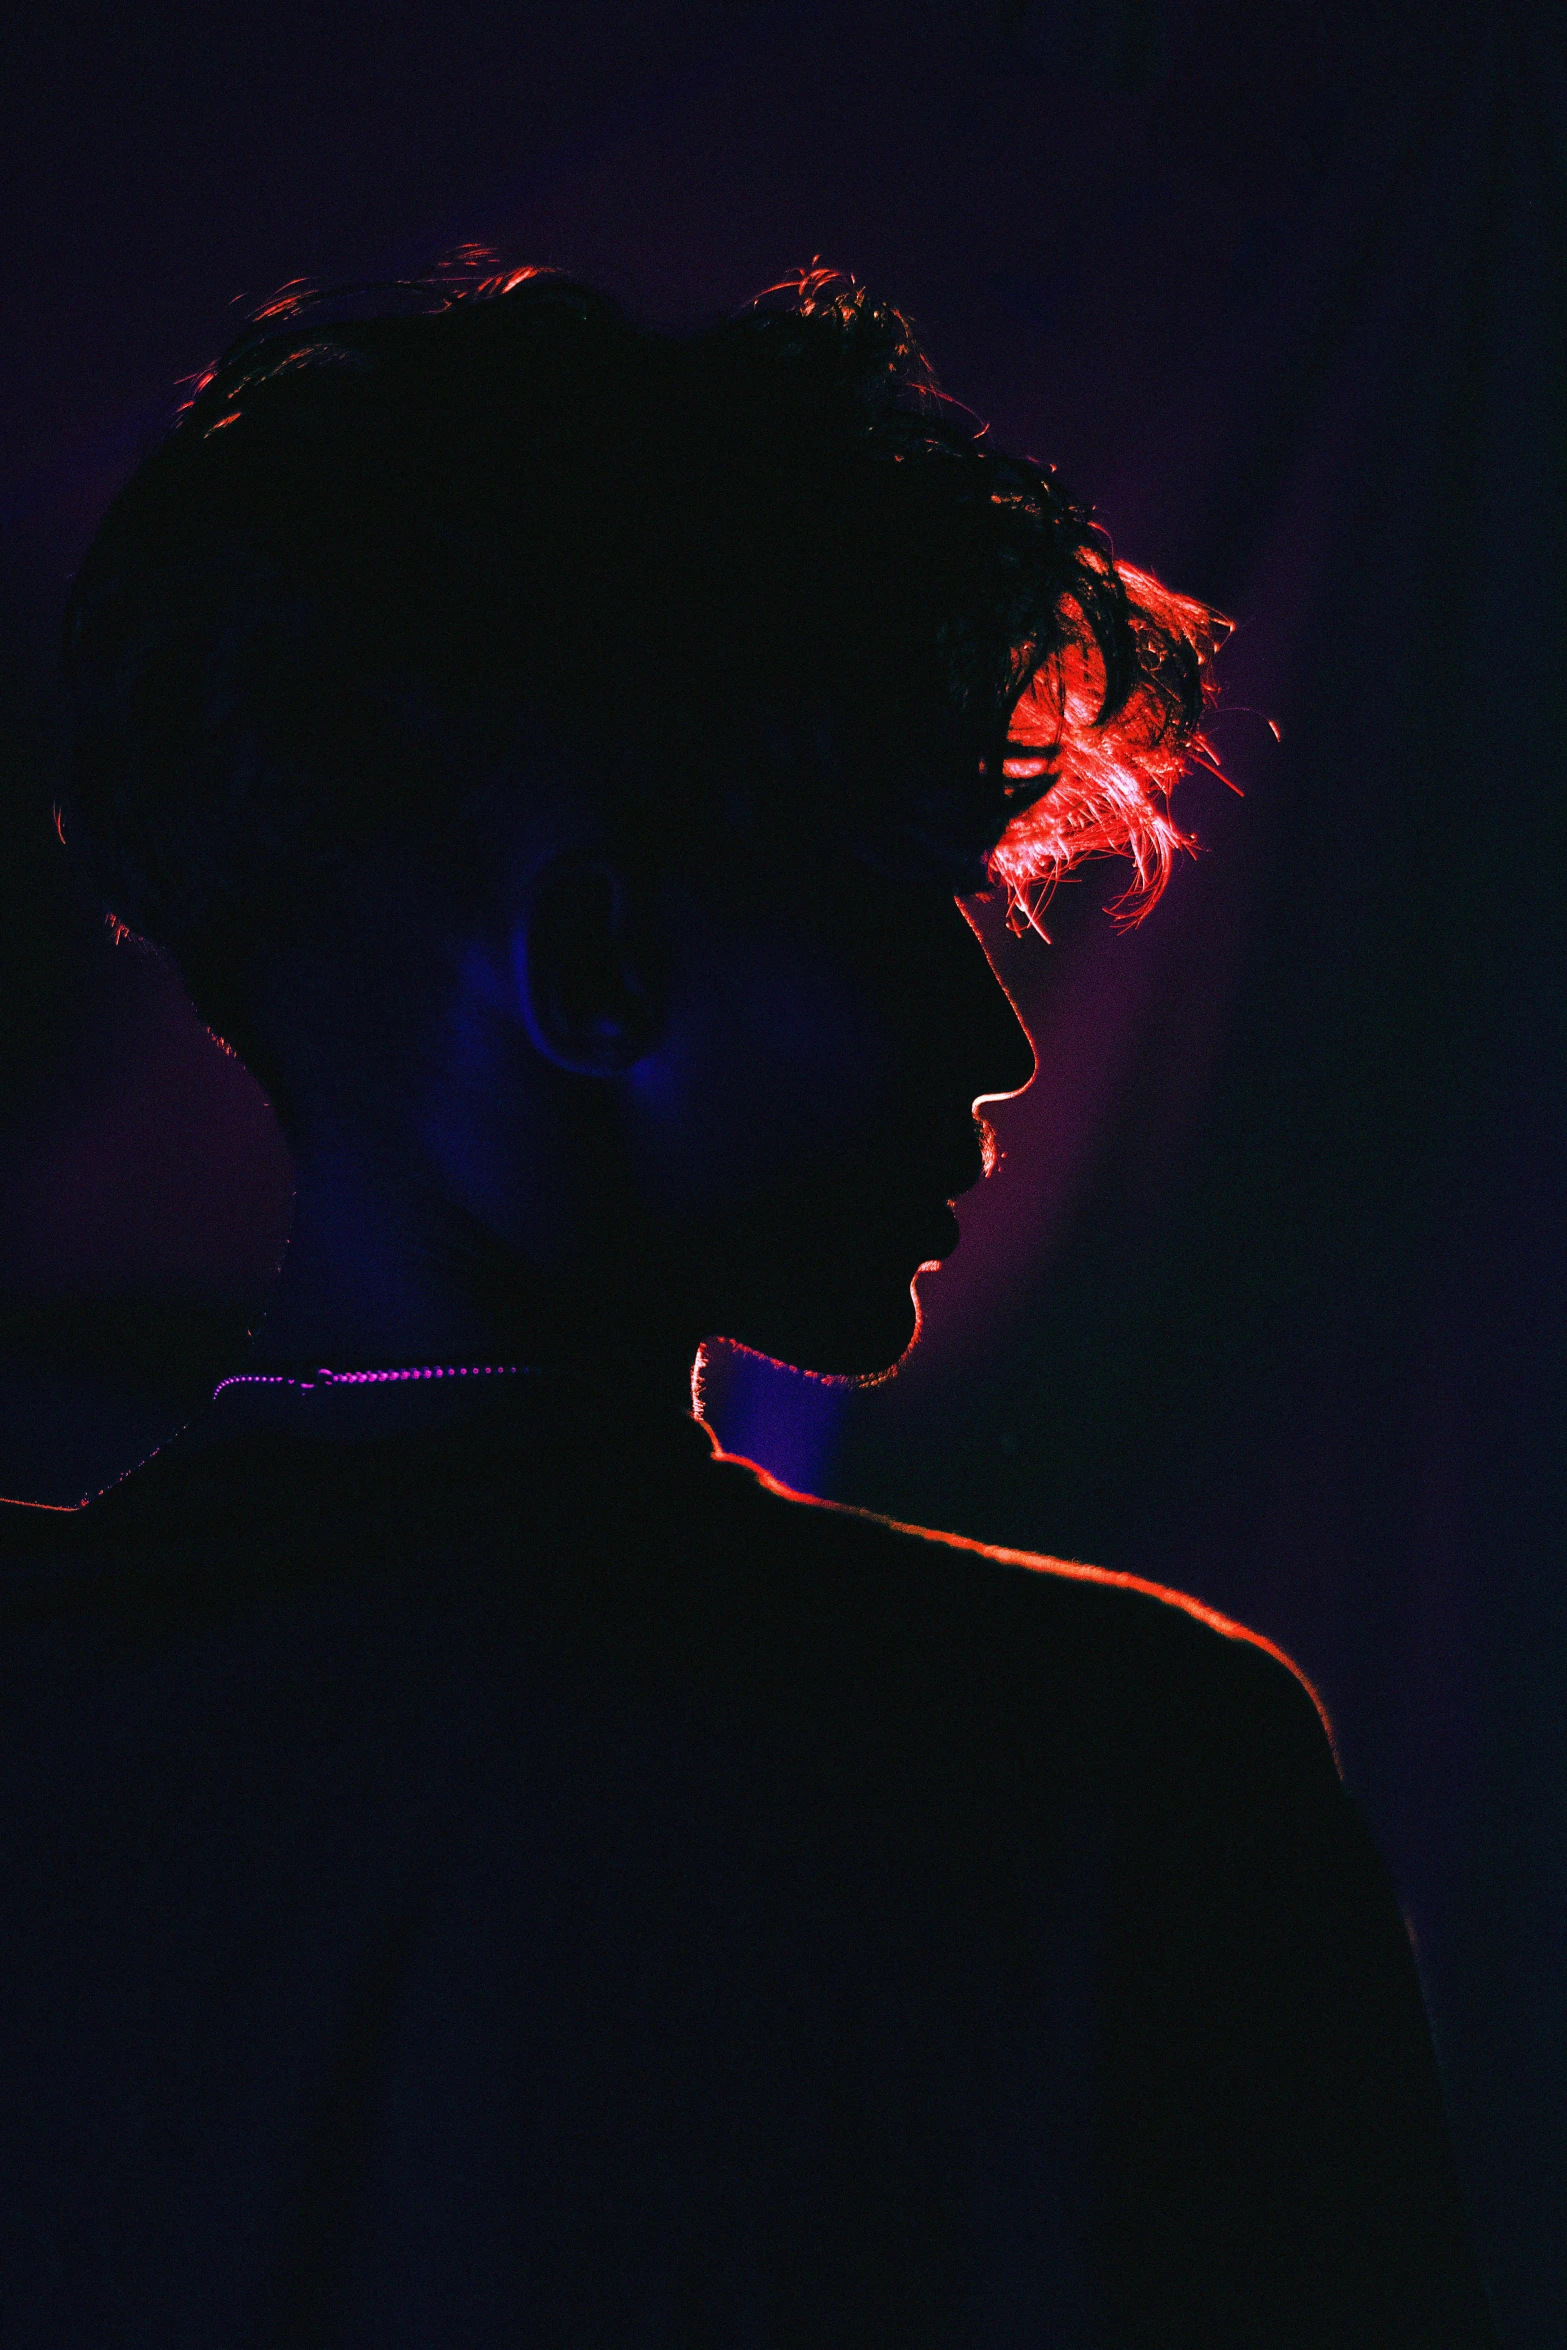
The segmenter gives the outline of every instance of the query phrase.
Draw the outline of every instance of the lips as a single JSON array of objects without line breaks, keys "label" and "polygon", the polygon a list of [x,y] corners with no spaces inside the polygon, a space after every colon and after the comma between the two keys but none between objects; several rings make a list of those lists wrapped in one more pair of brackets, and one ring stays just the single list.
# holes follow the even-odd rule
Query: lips
[{"label": "lips", "polygon": [[970,1140],[967,1149],[944,1168],[933,1172],[929,1190],[949,1201],[972,1189],[988,1173],[985,1156],[976,1136]]},{"label": "lips", "polygon": [[953,1252],[961,1237],[959,1222],[952,1208],[945,1203],[926,1213],[920,1220],[917,1237],[924,1254],[922,1261],[943,1260]]}]

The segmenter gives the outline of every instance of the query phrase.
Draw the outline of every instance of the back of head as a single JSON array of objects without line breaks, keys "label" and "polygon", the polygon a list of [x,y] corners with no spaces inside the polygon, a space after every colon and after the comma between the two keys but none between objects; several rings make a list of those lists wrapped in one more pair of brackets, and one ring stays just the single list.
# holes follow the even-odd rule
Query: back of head
[{"label": "back of head", "polygon": [[211,370],[109,511],[73,588],[65,637],[75,727],[62,824],[116,919],[172,957],[202,1014],[275,1084],[254,1008],[265,971],[296,949],[332,950],[366,854],[397,840],[429,890],[481,890],[495,840],[479,813],[543,738],[595,779],[625,825],[681,854],[711,839],[737,809],[806,843],[834,832],[896,831],[950,867],[957,888],[1000,877],[1021,904],[1081,854],[1128,849],[1153,888],[1179,839],[1163,801],[1195,738],[1214,616],[1113,561],[1102,533],[1035,462],[998,453],[939,392],[906,320],[847,280],[818,269],[699,333],[673,336],[637,323],[605,295],[548,270],[489,275],[477,263],[410,285],[275,303]]}]

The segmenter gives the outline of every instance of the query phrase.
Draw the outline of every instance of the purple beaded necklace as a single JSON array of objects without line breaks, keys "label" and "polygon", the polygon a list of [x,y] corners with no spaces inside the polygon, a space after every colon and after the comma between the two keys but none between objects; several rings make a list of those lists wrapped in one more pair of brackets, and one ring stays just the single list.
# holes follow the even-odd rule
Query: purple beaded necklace
[{"label": "purple beaded necklace", "polygon": [[307,1374],[234,1374],[222,1380],[213,1392],[213,1401],[227,1389],[244,1386],[292,1389],[303,1394],[322,1387],[332,1388],[431,1380],[525,1376],[533,1372],[533,1365],[427,1366],[371,1369],[339,1372],[323,1367]]}]

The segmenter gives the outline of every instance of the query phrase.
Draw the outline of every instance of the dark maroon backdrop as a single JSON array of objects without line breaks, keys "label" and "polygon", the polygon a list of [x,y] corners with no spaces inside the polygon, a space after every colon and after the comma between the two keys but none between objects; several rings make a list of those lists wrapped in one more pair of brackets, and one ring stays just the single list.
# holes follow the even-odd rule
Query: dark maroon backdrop
[{"label": "dark maroon backdrop", "polygon": [[729,305],[817,253],[852,267],[915,313],[950,387],[1097,499],[1123,551],[1237,615],[1218,739],[1244,800],[1199,777],[1187,809],[1207,844],[1143,930],[1117,937],[1093,876],[1062,893],[1051,946],[996,942],[1041,1053],[1035,1090],[996,1118],[1007,1159],[965,1210],[965,1247],[925,1288],[927,1344],[893,1386],[855,1398],[719,1352],[710,1389],[725,1439],[804,1484],[920,1519],[1178,1581],[1280,1639],[1319,1681],[1409,1911],[1438,2028],[1478,2235],[1509,2350],[1567,2339],[1567,1855],[1560,1339],[1564,1281],[1559,964],[1563,707],[1563,56],[1551,9],[1092,4],[576,5],[567,22],[486,6],[308,9],[274,0],[264,9],[80,10],[26,36],[5,270],[6,824],[0,1149],[0,1490],[63,1499],[129,1463],[178,1417],[259,1301],[286,1224],[288,1163],[248,1078],[216,1052],[157,969],[108,944],[49,851],[50,637],[69,564],[170,394],[227,334],[231,302],[297,275],[384,274],[476,237],[598,275],[665,319]]}]

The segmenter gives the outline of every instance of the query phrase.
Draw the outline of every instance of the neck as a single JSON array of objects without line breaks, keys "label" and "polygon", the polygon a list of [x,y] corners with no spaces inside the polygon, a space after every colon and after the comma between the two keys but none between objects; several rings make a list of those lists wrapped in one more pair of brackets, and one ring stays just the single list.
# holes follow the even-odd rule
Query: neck
[{"label": "neck", "polygon": [[628,1405],[689,1411],[696,1340],[680,1334],[653,1298],[642,1297],[638,1311],[625,1265],[602,1263],[561,1276],[497,1234],[445,1191],[389,1175],[360,1149],[340,1144],[306,1153],[297,1163],[293,1228],[280,1273],[241,1370],[251,1375],[414,1366],[444,1368],[510,1363],[570,1375]]}]

